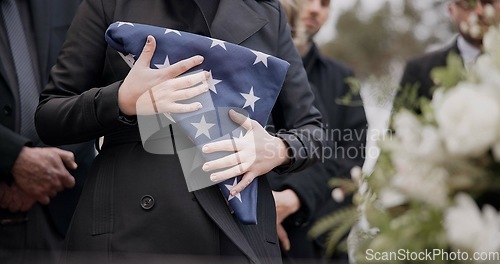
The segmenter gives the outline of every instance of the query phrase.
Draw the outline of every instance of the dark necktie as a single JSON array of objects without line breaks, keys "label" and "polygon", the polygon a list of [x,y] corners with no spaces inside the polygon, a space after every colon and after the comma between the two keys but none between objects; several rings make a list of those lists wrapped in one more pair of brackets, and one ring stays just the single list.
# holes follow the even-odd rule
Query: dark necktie
[{"label": "dark necktie", "polygon": [[34,117],[38,101],[39,93],[33,67],[33,62],[29,53],[28,45],[20,14],[16,4],[16,0],[0,0],[1,4],[2,12],[8,37],[17,77],[20,100],[21,112],[21,126],[20,130],[22,135],[36,142],[39,140],[34,125]]}]

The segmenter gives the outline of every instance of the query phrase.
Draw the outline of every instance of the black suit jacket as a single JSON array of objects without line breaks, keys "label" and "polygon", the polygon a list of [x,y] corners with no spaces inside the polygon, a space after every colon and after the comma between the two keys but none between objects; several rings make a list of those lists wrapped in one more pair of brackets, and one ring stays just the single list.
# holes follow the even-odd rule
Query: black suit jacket
[{"label": "black suit jacket", "polygon": [[[34,36],[29,36],[31,48],[37,60],[40,75],[37,76],[41,87],[48,81],[50,68],[54,65],[68,28],[81,0],[50,0],[44,1],[30,0],[29,5]],[[30,140],[18,134],[19,130],[19,89],[11,55],[3,54],[0,63],[0,107],[1,111],[0,116],[0,179],[11,180],[10,171],[22,147],[30,143]],[[57,230],[64,235],[77,202],[83,183],[85,173],[89,168],[94,156],[93,143],[80,144],[60,147],[75,152],[76,161],[79,165],[79,170],[70,173],[75,177],[77,185],[72,190],[66,190],[53,199],[48,207]],[[3,53],[9,50],[8,40],[3,37],[0,41]]]},{"label": "black suit jacket", "polygon": [[299,196],[301,203],[301,209],[296,213],[288,217],[284,224],[291,243],[291,250],[285,254],[294,258],[311,258],[318,257],[320,252],[316,251],[306,234],[310,227],[318,218],[340,208],[348,203],[340,205],[331,198],[331,189],[328,185],[328,180],[334,177],[350,178],[350,169],[355,166],[362,166],[364,161],[367,123],[365,112],[359,95],[354,95],[352,99],[352,105],[343,105],[338,101],[352,91],[345,79],[354,76],[352,70],[336,61],[322,56],[317,46],[313,45],[311,49],[302,60],[315,96],[315,105],[321,112],[326,130],[326,143],[324,161],[298,173],[293,173],[286,177],[277,177],[271,181],[272,188],[276,190],[291,189]]},{"label": "black suit jacket", "polygon": [[[433,68],[446,65],[447,56],[452,52],[460,54],[456,40],[453,44],[440,50],[426,54],[408,61],[404,70],[404,72],[399,85],[403,88],[408,86],[413,87],[413,85],[417,85],[417,93],[418,97],[423,97],[431,99],[433,91],[432,89],[435,85],[430,76]],[[397,96],[401,96],[400,92]]]},{"label": "black suit jacket", "polygon": [[[71,226],[67,249],[119,252],[141,252],[161,254],[218,254],[220,230],[254,263],[269,263],[280,260],[279,247],[276,234],[274,202],[266,177],[259,177],[258,226],[244,226],[235,221],[216,186],[197,191],[192,194],[188,193],[176,155],[154,155],[145,152],[139,139],[137,125],[123,120],[119,113],[117,95],[120,84],[130,69],[119,55],[108,47],[104,40],[104,32],[110,24],[116,21],[127,21],[169,27],[168,19],[164,16],[165,0],[89,0],[83,2],[70,29],[57,64],[51,72],[51,80],[42,95],[36,118],[37,129],[43,140],[51,144],[74,143],[105,135],[105,144],[89,176]],[[312,164],[311,147],[322,147],[321,122],[320,113],[313,106],[313,95],[309,88],[306,75],[292,41],[284,13],[277,1],[233,0],[221,0],[215,18],[209,27],[211,36],[280,57],[291,63],[284,85],[272,114],[278,133],[292,149],[294,157],[290,166],[281,168],[283,172],[299,170]],[[145,193],[155,198],[154,210],[141,210],[140,199]]]}]

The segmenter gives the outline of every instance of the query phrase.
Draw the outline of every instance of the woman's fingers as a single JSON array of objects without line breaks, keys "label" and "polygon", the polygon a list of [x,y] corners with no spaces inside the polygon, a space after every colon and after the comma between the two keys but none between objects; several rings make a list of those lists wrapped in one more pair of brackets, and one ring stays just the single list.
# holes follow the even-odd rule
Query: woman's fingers
[{"label": "woman's fingers", "polygon": [[172,105],[170,105],[167,109],[169,110],[160,111],[163,113],[187,113],[196,111],[202,108],[203,107],[201,103],[197,102],[193,102],[195,103],[183,104],[176,103]]},{"label": "woman's fingers", "polygon": [[225,168],[237,165],[241,163],[240,158],[239,159],[237,152],[233,154],[229,155],[219,159],[208,162],[204,164],[202,169],[207,172],[212,171],[218,169]]},{"label": "woman's fingers", "polygon": [[167,79],[171,79],[176,77],[184,73],[194,67],[199,65],[203,62],[204,58],[199,55],[197,55],[184,60],[182,60],[168,67],[161,69],[158,70],[162,72],[162,73]]},{"label": "woman's fingers", "polygon": [[184,89],[173,92],[171,96],[174,101],[181,101],[190,99],[195,97],[208,91],[209,90],[208,85],[209,84],[204,83],[200,83],[199,85]]},{"label": "woman's fingers", "polygon": [[205,84],[208,89],[208,85],[207,80],[210,79],[211,75],[209,72],[205,71],[201,71],[193,74],[189,74],[174,78],[163,83],[166,85],[160,86],[164,89],[166,88],[170,90],[176,91],[181,90],[192,87],[197,86],[201,84]]},{"label": "woman's fingers", "polygon": [[[149,100],[140,100],[152,106],[146,108],[150,110],[154,109],[155,113],[164,113],[168,112],[173,113],[181,113],[190,112],[198,110],[202,107],[201,103],[196,102],[185,104],[178,101],[188,100],[208,91],[209,89],[207,79],[210,78],[210,73],[203,71],[201,72],[168,80],[156,86],[150,91],[148,91],[149,95]],[[141,108],[143,109],[146,107],[142,106]],[[147,96],[142,99],[147,99]]]},{"label": "woman's fingers", "polygon": [[192,75],[184,76],[169,80],[165,82],[160,86],[155,88],[154,94],[162,95],[160,96],[164,97],[168,97],[175,102],[189,99],[199,95],[208,91],[209,89],[208,83],[207,81],[210,77],[210,73],[204,71]]},{"label": "woman's fingers", "polygon": [[251,162],[242,162],[228,169],[221,171],[213,173],[210,176],[210,180],[214,182],[217,182],[229,179],[246,173],[249,172],[249,169],[252,164]]},{"label": "woman's fingers", "polygon": [[232,139],[228,139],[230,140],[223,140],[207,144],[203,146],[202,151],[207,154],[222,151],[228,152],[232,152],[241,150],[242,149],[237,146],[241,144],[236,144],[236,140]]},{"label": "woman's fingers", "polygon": [[236,195],[245,189],[255,178],[259,176],[259,175],[252,171],[247,171],[243,176],[236,186],[232,187],[231,191],[230,189],[230,194],[234,196]]},{"label": "woman's fingers", "polygon": [[252,129],[252,120],[248,117],[231,109],[229,112],[229,115],[232,120],[236,123],[243,127],[244,129],[248,131]]},{"label": "woman's fingers", "polygon": [[154,37],[150,35],[149,35],[140,56],[134,65],[135,66],[147,67],[148,69],[150,66],[151,60],[155,51],[156,47],[156,42]]}]

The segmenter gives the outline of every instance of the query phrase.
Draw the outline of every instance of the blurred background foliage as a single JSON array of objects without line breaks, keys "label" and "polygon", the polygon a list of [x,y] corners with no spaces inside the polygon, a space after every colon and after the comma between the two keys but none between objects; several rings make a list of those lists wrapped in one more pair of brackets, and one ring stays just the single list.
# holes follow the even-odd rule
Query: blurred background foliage
[{"label": "blurred background foliage", "polygon": [[[334,26],[320,32],[327,41],[319,43],[324,55],[339,60],[353,69],[360,80],[365,81],[374,76],[380,77],[386,76],[398,83],[403,70],[406,60],[432,50],[445,46],[453,40],[454,30],[449,20],[446,8],[446,0],[332,0],[332,10],[341,6],[345,6],[334,22]],[[364,6],[368,4],[372,5],[379,1],[379,8],[367,12]],[[346,4],[351,6],[345,9]]]}]

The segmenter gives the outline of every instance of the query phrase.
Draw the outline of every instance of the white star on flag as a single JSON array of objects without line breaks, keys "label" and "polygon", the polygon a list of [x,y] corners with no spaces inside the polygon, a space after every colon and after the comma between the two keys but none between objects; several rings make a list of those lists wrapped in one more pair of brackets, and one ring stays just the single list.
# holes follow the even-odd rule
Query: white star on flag
[{"label": "white star on flag", "polygon": [[165,68],[171,65],[169,61],[168,55],[167,55],[163,64],[154,64],[158,69]]},{"label": "white star on flag", "polygon": [[129,22],[118,22],[118,26],[116,27],[122,27],[120,26],[127,25],[134,26],[134,24]]},{"label": "white star on flag", "polygon": [[210,72],[210,76],[211,76],[209,80],[207,80],[208,84],[210,90],[217,94],[217,91],[215,85],[216,85],[221,82],[223,81],[216,79],[214,79],[211,70]]},{"label": "white star on flag", "polygon": [[255,65],[260,62],[262,62],[267,68],[268,66],[268,60],[267,60],[270,55],[260,52],[251,50],[257,56],[253,65]]},{"label": "white star on flag", "polygon": [[[232,200],[235,196],[240,202],[242,202],[241,193],[239,193],[234,196],[230,194],[229,193],[228,201]],[[238,179],[234,178],[234,181],[232,185],[224,184],[226,188],[230,191],[233,187],[237,185],[237,180]]]},{"label": "white star on flag", "polygon": [[199,123],[191,123],[197,130],[195,137],[196,138],[203,134],[209,138],[210,140],[211,138],[210,134],[208,130],[216,124],[211,123],[207,123],[203,114],[201,120]]},{"label": "white star on flag", "polygon": [[176,123],[176,122],[173,117],[172,117],[170,113],[163,113],[166,118],[167,118],[174,123]]},{"label": "white star on flag", "polygon": [[216,46],[220,46],[221,47],[225,50],[227,51],[226,47],[224,43],[224,41],[216,39],[211,39],[212,41],[211,47],[209,48],[212,48]]},{"label": "white star on flag", "polygon": [[166,29],[164,34],[173,33],[177,34],[177,35],[181,36],[181,33],[177,30]]},{"label": "white star on flag", "polygon": [[253,112],[255,107],[255,102],[257,102],[260,98],[255,96],[253,90],[253,86],[252,86],[249,93],[247,94],[243,93],[239,93],[245,98],[245,103],[243,107],[244,108],[248,106],[250,106]]},{"label": "white star on flag", "polygon": [[243,131],[240,131],[239,135],[236,135],[232,137],[235,139],[240,139],[244,137]]}]

